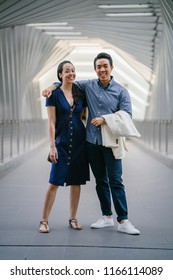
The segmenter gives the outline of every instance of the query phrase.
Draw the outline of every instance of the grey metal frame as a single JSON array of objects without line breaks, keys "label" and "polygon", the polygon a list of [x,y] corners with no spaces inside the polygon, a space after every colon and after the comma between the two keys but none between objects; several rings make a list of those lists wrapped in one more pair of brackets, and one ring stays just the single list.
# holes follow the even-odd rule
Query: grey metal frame
[{"label": "grey metal frame", "polygon": [[47,139],[48,135],[47,130],[47,120],[38,119],[28,120],[25,119],[16,121],[14,120],[10,120],[4,121],[0,123],[0,144],[1,142],[0,151],[0,163],[2,164],[17,157],[18,156],[32,149]]},{"label": "grey metal frame", "polygon": [[135,121],[135,124],[141,135],[141,138],[137,141],[141,143],[150,149],[163,156],[166,158],[172,158],[172,162],[173,160],[173,120],[168,121],[168,120],[146,120],[142,121]]}]

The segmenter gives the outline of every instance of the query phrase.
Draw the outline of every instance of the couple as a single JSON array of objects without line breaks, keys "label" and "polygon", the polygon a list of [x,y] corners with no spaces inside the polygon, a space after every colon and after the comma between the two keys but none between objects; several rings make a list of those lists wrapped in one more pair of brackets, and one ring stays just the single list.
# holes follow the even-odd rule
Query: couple
[{"label": "couple", "polygon": [[[102,145],[101,126],[106,123],[102,115],[112,114],[120,110],[132,115],[131,102],[128,91],[115,81],[111,74],[113,67],[113,62],[111,56],[106,53],[99,53],[94,60],[94,66],[98,79],[80,81],[74,82],[76,76],[74,67],[71,62],[67,61],[62,62],[58,67],[57,76],[61,83],[56,83],[43,91],[43,96],[47,97],[46,102],[48,113],[50,144],[50,154],[52,162],[48,189],[45,200],[42,219],[40,223],[40,232],[49,232],[48,217],[54,202],[58,186],[71,185],[70,198],[70,214],[69,225],[73,228],[78,230],[82,229],[76,218],[77,211],[80,194],[80,185],[85,184],[89,179],[89,175],[88,160],[95,178],[96,184],[96,191],[100,202],[102,217],[96,222],[91,225],[91,228],[100,228],[114,226],[111,207],[111,195],[117,216],[118,226],[117,231],[137,235],[141,232],[131,224],[128,219],[128,213],[125,190],[122,178],[122,162],[120,158],[116,159],[111,149]],[[55,144],[55,133],[60,127],[73,109],[72,115],[68,123],[64,128],[61,134],[59,143]],[[86,142],[85,139],[85,128],[81,120],[81,116],[87,104],[89,113],[86,129]]]}]

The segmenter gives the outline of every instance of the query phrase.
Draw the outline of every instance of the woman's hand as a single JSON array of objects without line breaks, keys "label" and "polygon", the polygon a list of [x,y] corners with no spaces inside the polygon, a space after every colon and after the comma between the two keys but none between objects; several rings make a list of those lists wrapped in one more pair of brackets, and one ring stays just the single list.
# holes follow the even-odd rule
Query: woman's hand
[{"label": "woman's hand", "polygon": [[95,126],[99,126],[105,124],[105,121],[103,117],[97,117],[91,120],[91,124]]},{"label": "woman's hand", "polygon": [[52,163],[57,163],[58,155],[58,153],[56,147],[51,147],[50,150],[50,158]]}]

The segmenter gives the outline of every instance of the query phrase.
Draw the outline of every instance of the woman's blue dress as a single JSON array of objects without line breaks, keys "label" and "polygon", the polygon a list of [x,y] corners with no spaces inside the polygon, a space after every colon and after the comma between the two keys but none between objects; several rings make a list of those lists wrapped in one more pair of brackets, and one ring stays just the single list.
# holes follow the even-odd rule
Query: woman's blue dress
[{"label": "woman's blue dress", "polygon": [[[51,164],[51,170],[50,174],[49,183],[60,186],[77,185],[81,185],[85,184],[90,179],[89,172],[89,167],[86,148],[86,132],[85,127],[81,119],[80,120],[80,115],[84,107],[86,107],[85,97],[82,95],[79,100],[78,104],[76,104],[71,118],[61,132],[57,142],[56,146],[58,153],[58,159],[56,164],[54,163]],[[63,92],[60,88],[53,91],[51,96],[46,100],[46,106],[56,106],[56,119],[55,130],[58,134],[58,131],[62,126],[68,117],[72,108],[66,98]]]}]

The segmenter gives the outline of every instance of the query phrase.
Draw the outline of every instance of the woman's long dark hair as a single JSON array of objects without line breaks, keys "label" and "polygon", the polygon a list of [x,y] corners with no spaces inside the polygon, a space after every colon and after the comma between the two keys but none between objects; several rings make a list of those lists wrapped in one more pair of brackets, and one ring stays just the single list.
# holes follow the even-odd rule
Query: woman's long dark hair
[{"label": "woman's long dark hair", "polygon": [[[72,88],[72,94],[74,101],[75,104],[78,104],[79,100],[80,99],[82,95],[81,91],[77,85],[73,83]],[[62,73],[64,64],[69,63],[73,66],[73,65],[70,61],[64,60],[66,61],[62,61],[58,66],[57,71],[57,76],[60,82],[62,82],[62,78],[58,75]]]}]

